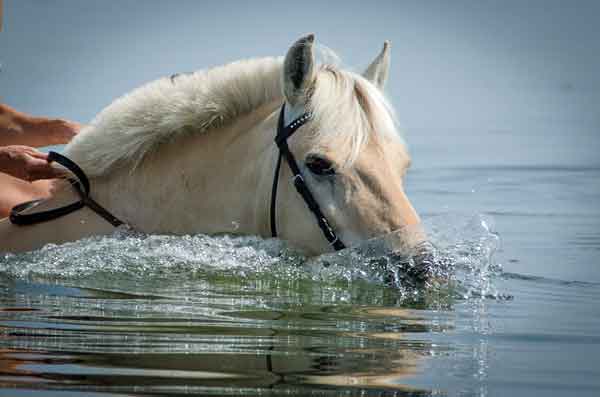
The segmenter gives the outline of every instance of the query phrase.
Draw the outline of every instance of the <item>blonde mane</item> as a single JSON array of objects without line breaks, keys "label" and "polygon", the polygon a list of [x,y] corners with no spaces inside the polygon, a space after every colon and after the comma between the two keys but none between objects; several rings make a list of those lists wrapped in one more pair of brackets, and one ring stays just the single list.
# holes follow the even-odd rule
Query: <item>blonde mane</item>
[{"label": "blonde mane", "polygon": [[[263,58],[239,61],[218,67],[172,78],[167,77],[148,83],[117,99],[98,114],[76,137],[66,148],[66,154],[81,166],[91,177],[105,175],[118,167],[128,164],[135,168],[147,153],[161,144],[183,134],[200,133],[223,126],[265,104],[283,100],[281,82],[282,58]],[[312,93],[309,107],[313,113],[315,142],[322,142],[331,137],[343,135],[347,142],[348,162],[352,162],[372,134],[392,134],[397,136],[393,111],[381,92],[372,84],[361,76],[329,65],[324,65],[319,68],[317,83]]]},{"label": "blonde mane", "polygon": [[185,75],[179,75],[173,79],[166,77],[148,83],[117,99],[98,114],[76,137],[66,148],[65,153],[75,161],[91,176],[100,176],[126,163],[138,164],[149,151],[165,141],[186,133],[200,133],[222,126],[262,105],[282,98],[281,81],[282,58],[265,58],[239,61],[222,66]]}]

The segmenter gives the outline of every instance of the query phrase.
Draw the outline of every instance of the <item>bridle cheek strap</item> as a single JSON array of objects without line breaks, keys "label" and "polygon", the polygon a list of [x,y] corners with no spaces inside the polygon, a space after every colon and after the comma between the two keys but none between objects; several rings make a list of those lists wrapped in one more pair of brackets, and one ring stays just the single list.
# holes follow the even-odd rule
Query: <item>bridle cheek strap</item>
[{"label": "bridle cheek strap", "polygon": [[272,189],[270,211],[270,219],[272,236],[277,238],[276,215],[276,201],[282,156],[286,161],[293,175],[292,179],[294,187],[303,199],[309,209],[315,217],[318,225],[326,239],[335,250],[340,250],[346,247],[337,236],[308,187],[297,163],[287,144],[287,140],[293,133],[310,119],[311,113],[305,113],[287,126],[284,125],[284,121],[285,105],[283,105],[279,117],[276,137],[275,142],[279,149],[279,153],[276,165]]}]

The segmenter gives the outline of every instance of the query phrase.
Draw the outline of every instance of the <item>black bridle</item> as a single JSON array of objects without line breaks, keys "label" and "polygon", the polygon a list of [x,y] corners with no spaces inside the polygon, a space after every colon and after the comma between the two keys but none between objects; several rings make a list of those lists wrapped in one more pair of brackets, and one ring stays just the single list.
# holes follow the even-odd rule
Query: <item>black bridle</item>
[{"label": "black bridle", "polygon": [[125,224],[113,215],[90,197],[90,186],[88,178],[81,168],[74,162],[68,158],[55,152],[49,151],[47,159],[48,162],[55,162],[63,166],[73,173],[76,178],[70,178],[69,181],[78,193],[80,197],[80,200],[62,207],[44,211],[24,214],[23,211],[45,200],[43,199],[33,200],[18,205],[12,208],[9,217],[11,223],[22,226],[35,224],[55,219],[64,216],[80,209],[86,206],[103,218],[112,225],[116,227]]},{"label": "black bridle", "polygon": [[340,250],[346,247],[337,236],[308,187],[297,163],[287,144],[287,140],[290,136],[310,119],[312,113],[305,113],[290,123],[289,125],[285,126],[284,121],[285,105],[283,105],[280,111],[275,142],[279,150],[279,156],[276,164],[271,196],[270,213],[271,232],[273,237],[277,237],[276,218],[276,202],[279,176],[282,156],[286,160],[293,174],[292,179],[294,186],[308,207],[315,217],[320,228],[323,234],[331,246],[336,250]]}]

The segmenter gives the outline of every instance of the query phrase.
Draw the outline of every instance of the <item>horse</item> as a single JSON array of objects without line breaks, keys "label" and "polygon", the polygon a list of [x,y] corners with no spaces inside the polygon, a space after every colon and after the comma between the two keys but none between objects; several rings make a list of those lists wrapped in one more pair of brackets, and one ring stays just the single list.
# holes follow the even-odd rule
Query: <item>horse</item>
[{"label": "horse", "polygon": [[[288,49],[286,56],[243,60],[201,71],[162,78],[144,85],[117,99],[98,114],[65,148],[64,154],[80,167],[90,180],[90,198],[136,231],[176,235],[229,233],[281,238],[309,256],[359,244],[366,240],[420,224],[419,217],[403,190],[403,180],[411,161],[407,147],[398,129],[395,114],[383,91],[389,73],[390,43],[385,41],[383,48],[362,74],[316,60],[314,34],[300,38]],[[54,220],[25,226],[12,224],[8,219],[0,220],[0,252],[19,252],[37,249],[48,243],[58,244],[90,236],[112,234],[116,228],[88,205]],[[21,212],[28,214],[63,206],[79,199],[82,193],[65,179],[53,182],[52,197]],[[403,245],[411,246],[424,239],[423,233],[407,233],[400,239]]]}]

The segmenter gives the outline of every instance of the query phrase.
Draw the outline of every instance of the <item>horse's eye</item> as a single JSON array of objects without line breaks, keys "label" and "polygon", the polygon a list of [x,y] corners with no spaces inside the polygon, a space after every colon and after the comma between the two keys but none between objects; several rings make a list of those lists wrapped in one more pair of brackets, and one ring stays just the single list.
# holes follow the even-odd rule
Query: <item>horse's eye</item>
[{"label": "horse's eye", "polygon": [[324,158],[317,155],[311,154],[306,158],[305,163],[307,167],[313,174],[320,175],[335,175],[335,170],[333,164],[330,160]]}]

